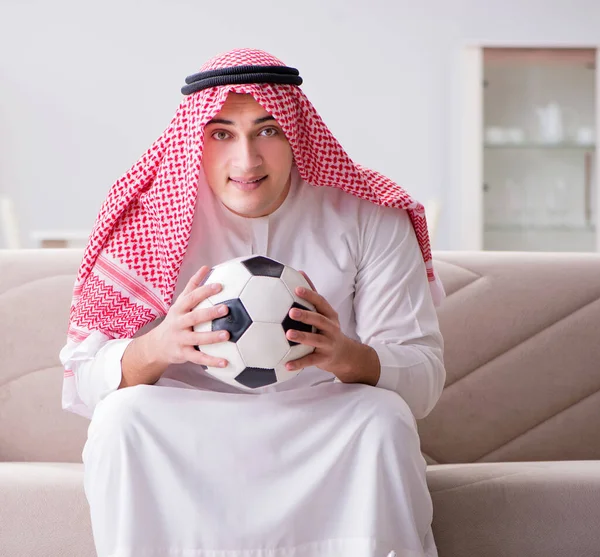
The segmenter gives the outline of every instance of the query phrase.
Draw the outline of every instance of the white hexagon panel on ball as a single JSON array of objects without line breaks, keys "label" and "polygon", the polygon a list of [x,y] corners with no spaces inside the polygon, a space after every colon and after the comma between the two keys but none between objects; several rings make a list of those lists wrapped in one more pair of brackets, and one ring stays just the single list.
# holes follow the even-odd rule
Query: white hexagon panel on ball
[{"label": "white hexagon panel on ball", "polygon": [[243,258],[237,258],[215,266],[211,271],[204,284],[211,284],[218,283],[222,285],[221,291],[209,297],[209,300],[215,305],[228,300],[238,298],[240,294],[252,276],[251,274],[240,262]]},{"label": "white hexagon panel on ball", "polygon": [[287,380],[300,372],[304,368],[301,368],[292,372],[288,371],[285,366],[289,362],[304,357],[314,352],[315,348],[311,346],[299,344],[290,347],[288,352],[275,368],[275,371],[278,382]]},{"label": "white hexagon panel on ball", "polygon": [[246,368],[238,349],[237,344],[232,342],[227,341],[220,343],[201,345],[201,351],[208,355],[226,359],[229,364],[224,368],[208,366],[206,372],[217,379],[234,386],[239,387],[239,383],[234,378]]},{"label": "white hexagon panel on ball", "polygon": [[246,284],[240,296],[242,302],[253,322],[277,323],[280,324],[286,316],[292,305],[293,299],[291,295],[283,282],[278,278],[262,276],[253,276]]},{"label": "white hexagon panel on ball", "polygon": [[288,352],[290,348],[289,344],[282,327],[280,324],[258,322],[260,323],[254,323],[248,328],[237,342],[238,349],[241,356],[247,367],[272,369],[281,361]]},{"label": "white hexagon panel on ball", "polygon": [[307,289],[312,290],[310,285],[301,273],[290,267],[286,266],[283,271],[280,279],[286,286],[293,298],[295,302],[304,306],[313,311],[315,311],[315,307],[306,300],[296,295],[295,290],[298,287],[303,287]]}]

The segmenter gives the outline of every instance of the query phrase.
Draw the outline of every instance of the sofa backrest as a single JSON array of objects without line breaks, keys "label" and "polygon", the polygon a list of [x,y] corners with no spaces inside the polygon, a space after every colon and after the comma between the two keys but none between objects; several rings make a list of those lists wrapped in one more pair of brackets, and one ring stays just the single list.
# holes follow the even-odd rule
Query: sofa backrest
[{"label": "sofa backrest", "polygon": [[[433,258],[448,295],[438,311],[444,339],[447,385],[437,406],[419,425],[423,451],[429,462],[515,461],[600,459],[600,290],[600,254],[562,254],[478,252],[436,252]],[[89,421],[61,410],[62,369],[57,355],[64,344],[72,287],[82,254],[81,250],[0,250],[0,461],[48,461],[79,462]]]},{"label": "sofa backrest", "polygon": [[436,265],[447,291],[447,297],[438,312],[445,343],[446,385],[440,401],[431,414],[419,423],[423,451],[430,462],[445,463],[600,459],[600,263],[600,254],[477,252],[434,253]]}]

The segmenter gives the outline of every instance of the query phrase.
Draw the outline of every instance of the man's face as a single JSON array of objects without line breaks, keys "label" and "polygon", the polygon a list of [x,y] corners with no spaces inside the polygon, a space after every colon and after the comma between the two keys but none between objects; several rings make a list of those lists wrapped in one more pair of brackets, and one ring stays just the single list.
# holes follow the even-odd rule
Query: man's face
[{"label": "man's face", "polygon": [[205,126],[203,165],[208,184],[214,193],[229,210],[241,216],[253,218],[267,215],[275,211],[284,201],[289,190],[293,157],[291,148],[281,128],[275,120],[251,95],[230,93],[220,112]]}]

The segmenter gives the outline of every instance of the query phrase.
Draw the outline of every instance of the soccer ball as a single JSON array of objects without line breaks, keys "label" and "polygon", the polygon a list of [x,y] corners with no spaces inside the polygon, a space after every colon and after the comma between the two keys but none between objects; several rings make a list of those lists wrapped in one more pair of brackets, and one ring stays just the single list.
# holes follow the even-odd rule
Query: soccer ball
[{"label": "soccer ball", "polygon": [[300,286],[311,289],[303,275],[294,269],[279,262],[263,256],[247,256],[223,262],[212,269],[202,284],[221,283],[222,290],[197,305],[195,309],[222,304],[228,305],[229,311],[226,316],[193,326],[196,332],[227,330],[230,334],[229,341],[195,347],[208,355],[226,359],[229,363],[225,368],[207,367],[206,371],[213,377],[247,391],[286,381],[297,375],[302,369],[288,371],[285,367],[286,363],[314,352],[314,347],[299,344],[288,340],[285,335],[289,328],[314,333],[313,327],[292,319],[288,314],[292,307],[315,311],[313,306],[295,294],[295,288]]}]

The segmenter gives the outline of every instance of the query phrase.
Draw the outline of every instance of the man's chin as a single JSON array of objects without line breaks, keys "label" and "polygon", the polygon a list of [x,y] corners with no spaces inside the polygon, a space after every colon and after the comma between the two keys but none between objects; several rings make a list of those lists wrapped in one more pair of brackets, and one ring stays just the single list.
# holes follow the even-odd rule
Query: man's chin
[{"label": "man's chin", "polygon": [[229,203],[223,202],[224,206],[231,212],[238,216],[246,218],[257,218],[263,216],[265,216],[269,213],[261,207],[242,205],[234,203]]}]

